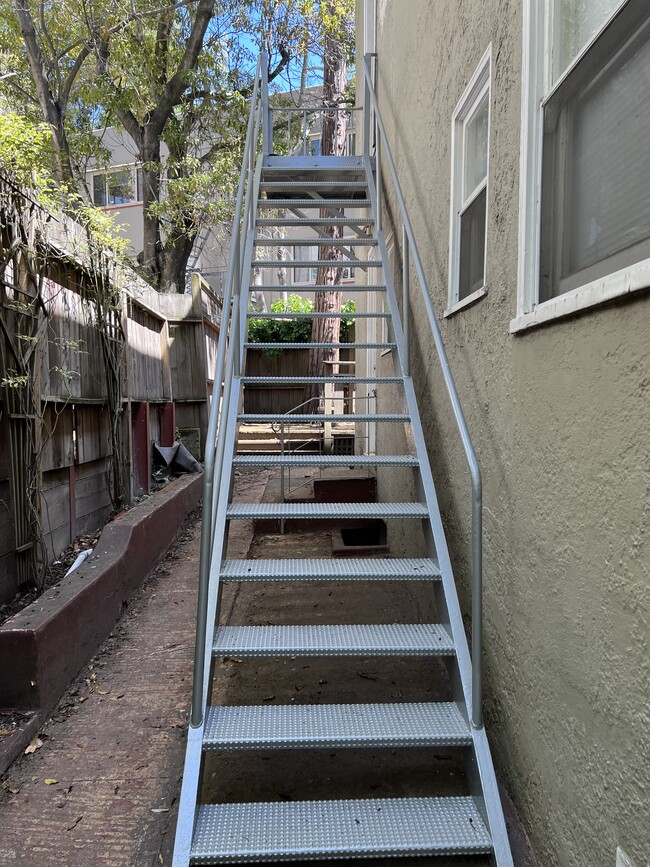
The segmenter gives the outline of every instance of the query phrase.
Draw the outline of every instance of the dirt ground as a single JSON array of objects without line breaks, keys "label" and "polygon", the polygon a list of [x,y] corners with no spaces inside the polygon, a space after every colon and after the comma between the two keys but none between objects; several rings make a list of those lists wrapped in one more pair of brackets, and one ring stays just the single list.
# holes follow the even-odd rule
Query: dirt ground
[{"label": "dirt ground", "polygon": [[[376,797],[437,794],[467,794],[462,751],[451,748],[430,749],[362,750],[263,751],[209,754],[205,769],[203,798],[206,802]],[[300,704],[451,700],[445,664],[437,659],[298,659],[222,659],[216,669],[213,698],[214,704]],[[334,624],[358,623],[419,622],[435,619],[430,586],[423,582],[357,583],[288,583],[282,584],[241,584],[225,621],[231,625]],[[249,551],[250,558],[272,558],[280,555],[287,558],[331,556],[330,532],[256,535]],[[409,864],[446,866],[445,859],[409,859]],[[455,866],[488,864],[483,858],[448,861]]]},{"label": "dirt ground", "polygon": [[[198,512],[148,579],[107,642],[69,690],[39,736],[42,745],[19,759],[5,776],[0,793],[0,866],[22,864],[34,867],[151,867],[170,864],[183,760],[191,681],[200,527]],[[467,787],[460,750],[440,749],[265,751],[209,754],[204,773],[203,801],[269,800],[466,793]],[[444,700],[450,697],[445,663],[435,659],[300,659],[219,660],[216,667],[213,704],[304,703]],[[423,583],[229,584],[223,588],[221,623],[246,624],[419,622],[434,618],[431,587]],[[228,557],[330,557],[330,532],[253,535],[252,522],[236,521],[229,534]],[[236,475],[235,500],[256,503],[277,486],[266,471]],[[410,866],[475,867],[490,863],[482,858],[451,859],[407,859]],[[515,859],[517,867],[534,867],[523,847]],[[370,867],[384,863],[378,860],[358,862]]]}]

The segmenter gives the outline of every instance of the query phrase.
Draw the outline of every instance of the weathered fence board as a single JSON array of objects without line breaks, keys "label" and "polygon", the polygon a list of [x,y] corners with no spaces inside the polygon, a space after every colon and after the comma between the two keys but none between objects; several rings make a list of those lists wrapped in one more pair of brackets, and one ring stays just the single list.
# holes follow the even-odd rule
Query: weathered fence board
[{"label": "weathered fence board", "polygon": [[[97,327],[95,306],[87,299],[88,284],[79,268],[57,253],[50,263],[43,283],[44,331],[38,350],[37,385],[40,389],[42,426],[40,434],[41,486],[41,522],[48,559],[57,558],[74,537],[103,525],[113,509],[110,495],[111,443],[103,337]],[[151,443],[173,439],[175,428],[198,429],[199,459],[202,455],[208,418],[207,400],[216,358],[222,302],[199,277],[193,278],[191,294],[162,297],[132,274],[123,285],[121,319],[125,343],[122,370],[124,465],[128,470],[127,490],[135,493],[150,491]],[[0,603],[16,594],[15,520],[12,509],[7,423],[0,387]],[[119,336],[119,326],[114,326],[110,336]]]}]

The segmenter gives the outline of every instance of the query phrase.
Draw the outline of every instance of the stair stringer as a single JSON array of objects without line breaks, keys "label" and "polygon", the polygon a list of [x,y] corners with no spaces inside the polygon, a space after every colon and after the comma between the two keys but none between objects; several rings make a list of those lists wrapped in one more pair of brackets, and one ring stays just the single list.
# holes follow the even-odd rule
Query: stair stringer
[{"label": "stair stringer", "polygon": [[[455,698],[464,714],[471,720],[472,712],[472,664],[451,562],[419,412],[419,408],[412,377],[406,376],[403,380],[406,410],[411,415],[411,429],[420,469],[415,471],[417,486],[429,513],[429,520],[422,523],[429,556],[438,561],[442,580],[433,584],[440,621],[449,628],[455,645],[458,678],[451,677]],[[487,823],[493,842],[495,864],[499,867],[514,867],[499,793],[485,727],[478,729],[471,725],[472,749],[467,771],[471,792]],[[369,157],[365,157],[369,196],[375,223],[375,235],[382,261],[394,341],[397,345],[397,357],[393,356],[396,373],[403,376],[404,362],[402,357],[403,333],[392,272],[383,230],[377,224],[378,211],[376,190]]]}]

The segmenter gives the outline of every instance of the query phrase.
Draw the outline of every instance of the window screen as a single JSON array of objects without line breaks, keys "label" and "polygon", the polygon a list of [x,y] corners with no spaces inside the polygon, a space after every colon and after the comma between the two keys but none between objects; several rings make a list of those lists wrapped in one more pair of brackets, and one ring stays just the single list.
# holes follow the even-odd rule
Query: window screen
[{"label": "window screen", "polygon": [[650,20],[605,59],[594,45],[593,59],[587,54],[579,66],[579,81],[564,99],[561,92],[546,105],[543,168],[540,300],[545,300],[648,257],[647,242],[650,236],[650,115],[647,100],[650,89],[650,24]]}]

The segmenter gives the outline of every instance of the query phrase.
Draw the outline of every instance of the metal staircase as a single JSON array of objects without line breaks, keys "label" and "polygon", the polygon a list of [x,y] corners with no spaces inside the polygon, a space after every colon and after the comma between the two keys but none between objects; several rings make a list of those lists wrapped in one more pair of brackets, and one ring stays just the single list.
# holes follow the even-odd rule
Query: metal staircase
[{"label": "metal staircase", "polygon": [[[446,357],[375,97],[368,57],[365,64],[364,154],[358,157],[324,158],[271,155],[272,125],[262,56],[258,68],[248,129],[244,164],[237,199],[222,328],[214,381],[224,385],[218,414],[219,394],[213,401],[206,452],[201,559],[193,698],[173,865],[210,864],[410,856],[484,856],[499,867],[513,865],[483,720],[481,705],[481,489],[478,468]],[[389,338],[379,345],[392,353],[394,376],[290,377],[281,383],[343,382],[400,388],[402,411],[375,415],[367,406],[355,416],[359,423],[404,425],[414,446],[412,455],[237,456],[235,448],[238,423],[279,421],[283,416],[241,415],[242,388],[260,378],[246,376],[246,328],[251,267],[278,267],[275,259],[256,258],[259,229],[269,225],[299,227],[301,245],[316,246],[326,226],[336,225],[351,233],[337,242],[345,252],[341,264],[372,271],[367,284],[354,285],[354,291],[377,293],[385,300],[380,310],[363,313],[366,318],[386,317]],[[201,804],[202,766],[208,751],[405,748],[451,746],[464,750],[469,788],[464,796],[340,799],[285,802],[256,802],[251,779],[251,803]],[[271,706],[251,706],[225,707],[211,700],[214,659],[231,658],[343,657],[441,657],[448,663],[453,701]],[[451,405],[470,466],[473,486],[472,658],[470,656],[409,367],[408,292],[411,269],[418,279]],[[219,624],[220,585],[226,582],[421,581],[430,581],[440,622],[330,625],[228,626]],[[428,554],[425,558],[314,560],[226,560],[225,553],[228,522],[253,518],[347,518],[411,519],[423,528]],[[392,466],[414,474],[418,501],[391,503],[276,503],[244,504],[230,502],[233,466],[284,466],[295,462],[301,466]],[[403,224],[403,295],[400,313],[382,227],[382,171],[387,167]],[[319,267],[318,259],[291,263],[296,267]],[[370,247],[370,260],[359,254]]]}]

